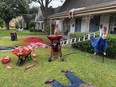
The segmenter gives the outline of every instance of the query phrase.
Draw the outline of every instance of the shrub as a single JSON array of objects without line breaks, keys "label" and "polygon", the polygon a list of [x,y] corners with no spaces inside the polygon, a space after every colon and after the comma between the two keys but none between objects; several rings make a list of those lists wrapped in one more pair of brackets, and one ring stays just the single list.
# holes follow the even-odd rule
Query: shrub
[{"label": "shrub", "polygon": [[35,27],[36,25],[37,24],[33,21],[30,21],[29,24],[29,28]]},{"label": "shrub", "polygon": [[[107,56],[106,54],[107,57],[115,59],[116,57],[116,35],[111,34],[113,35],[109,34],[108,34],[107,39],[108,48],[107,49]],[[86,41],[80,42],[79,42],[72,45],[73,47],[85,52],[93,53],[94,51],[92,46],[89,40]],[[72,39],[73,38],[78,36],[82,36],[88,33],[73,33],[75,34],[71,34]],[[100,55],[102,55],[102,52],[100,52]],[[98,34],[98,36],[99,36],[99,35]]]},{"label": "shrub", "polygon": [[33,28],[32,26],[29,30],[30,32],[34,32],[35,30],[34,26]]},{"label": "shrub", "polygon": [[35,23],[32,19],[32,21],[30,21],[29,26],[29,31],[32,32],[44,32],[38,28],[36,28],[36,21]]}]

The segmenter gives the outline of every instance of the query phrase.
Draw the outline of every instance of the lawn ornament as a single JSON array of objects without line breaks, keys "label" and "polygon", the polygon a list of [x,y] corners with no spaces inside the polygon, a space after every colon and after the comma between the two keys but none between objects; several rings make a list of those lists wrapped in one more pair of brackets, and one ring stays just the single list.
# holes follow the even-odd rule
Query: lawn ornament
[{"label": "lawn ornament", "polygon": [[52,57],[55,55],[59,55],[62,61],[64,61],[64,58],[62,57],[61,46],[60,41],[62,37],[62,35],[49,35],[48,38],[51,42],[50,47],[51,45],[51,55],[48,59],[49,62],[52,61]]},{"label": "lawn ornament", "polygon": [[43,48],[47,48],[48,46],[49,45],[39,42],[35,43],[30,43],[30,46],[34,48],[42,47]]},{"label": "lawn ornament", "polygon": [[33,61],[37,61],[37,55],[36,54],[32,54],[32,59]]},{"label": "lawn ornament", "polygon": [[27,66],[24,68],[24,71],[28,70],[30,68],[34,67],[35,65],[36,64],[31,64]]},{"label": "lawn ornament", "polygon": [[18,40],[17,37],[17,33],[15,31],[10,33],[11,39],[11,41],[17,41]]},{"label": "lawn ornament", "polygon": [[68,12],[69,18],[73,18],[74,14],[74,12],[84,9],[86,8],[84,7],[80,8],[74,8],[68,11],[70,12]]},{"label": "lawn ornament", "polygon": [[23,42],[29,43],[33,43],[42,42],[44,41],[40,38],[36,37],[29,37],[25,39],[24,38]]},{"label": "lawn ornament", "polygon": [[36,48],[40,47],[47,48],[49,46],[47,44],[41,43],[44,41],[40,38],[34,37],[29,37],[27,38],[22,41],[28,43],[31,47]]},{"label": "lawn ornament", "polygon": [[11,58],[8,56],[7,56],[3,57],[4,58],[0,61],[4,64],[6,64],[10,62]]},{"label": "lawn ornament", "polygon": [[11,50],[16,48],[18,46],[0,46],[0,50]]},{"label": "lawn ornament", "polygon": [[31,58],[31,53],[33,50],[33,48],[31,46],[27,45],[25,46],[20,46],[13,50],[12,53],[16,55],[17,57],[18,55],[18,60],[16,64],[17,65],[22,65],[25,61],[26,59],[30,60]]},{"label": "lawn ornament", "polygon": [[50,47],[51,45],[51,55],[48,59],[49,63],[50,62],[52,61],[52,57],[55,55],[59,55],[62,61],[64,61],[64,58],[62,57],[61,46],[60,41],[62,37],[62,35],[60,35],[56,34],[58,30],[58,24],[59,20],[56,20],[56,22],[54,30],[54,35],[49,35],[48,38],[51,42]]},{"label": "lawn ornament", "polygon": [[30,60],[30,59],[34,60],[38,60],[35,58],[32,59],[31,57],[31,53],[34,49],[35,48],[41,47],[46,48],[48,47],[48,45],[40,42],[44,41],[40,38],[32,37],[30,37],[23,40],[23,41],[28,43],[28,45],[22,46],[20,46],[14,49],[12,52],[14,54],[17,56],[18,56],[18,60],[16,64],[17,65],[22,65],[25,61],[26,59]]},{"label": "lawn ornament", "polygon": [[107,35],[106,33],[107,31],[106,27],[104,27],[103,34],[104,35],[100,36],[97,38],[95,39],[92,35],[90,38],[91,43],[94,49],[94,55],[96,55],[101,49],[103,51],[103,55],[102,62],[104,62],[104,56],[106,55],[106,51],[108,46],[107,45],[106,39]]},{"label": "lawn ornament", "polygon": [[[60,41],[60,45],[63,46],[69,45],[70,43],[70,45],[73,44],[80,42],[87,41],[85,40],[90,40],[92,45],[93,46],[95,51],[96,51],[95,54],[99,52],[98,51],[102,49],[103,51],[104,49],[103,55],[102,62],[104,62],[104,58],[106,54],[107,45],[106,41],[107,33],[107,27],[104,27],[104,29],[100,29],[99,31],[94,32],[81,36],[76,37],[74,38],[63,40]],[[100,35],[97,39],[93,39],[98,35],[96,34],[100,33]],[[98,45],[99,43],[99,47]]]},{"label": "lawn ornament", "polygon": [[59,20],[56,20],[55,28],[54,31],[54,35],[57,33],[58,29]]},{"label": "lawn ornament", "polygon": [[94,55],[95,55],[102,49],[104,53],[104,55],[106,55],[106,51],[107,47],[106,39],[103,39],[104,35],[103,37],[99,36],[99,37],[95,39],[92,35],[90,38],[91,43],[94,48]]},{"label": "lawn ornament", "polygon": [[12,68],[9,64],[5,64],[5,66],[9,69],[13,70],[13,66]]},{"label": "lawn ornament", "polygon": [[14,68],[9,65],[11,58],[8,56],[4,56],[6,57],[3,57],[1,61],[5,66],[6,67],[9,69],[13,69]]},{"label": "lawn ornament", "polygon": [[103,31],[105,36],[107,33],[107,27],[105,25]]}]

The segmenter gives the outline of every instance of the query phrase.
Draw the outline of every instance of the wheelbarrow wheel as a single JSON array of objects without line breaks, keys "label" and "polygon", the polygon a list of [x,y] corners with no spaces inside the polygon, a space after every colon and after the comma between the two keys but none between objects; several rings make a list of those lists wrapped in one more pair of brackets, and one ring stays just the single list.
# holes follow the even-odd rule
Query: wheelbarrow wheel
[{"label": "wheelbarrow wheel", "polygon": [[17,65],[19,66],[23,64],[24,60],[21,58],[19,58],[16,64]]},{"label": "wheelbarrow wheel", "polygon": [[48,60],[48,62],[51,62],[52,61],[52,57],[49,57]]}]

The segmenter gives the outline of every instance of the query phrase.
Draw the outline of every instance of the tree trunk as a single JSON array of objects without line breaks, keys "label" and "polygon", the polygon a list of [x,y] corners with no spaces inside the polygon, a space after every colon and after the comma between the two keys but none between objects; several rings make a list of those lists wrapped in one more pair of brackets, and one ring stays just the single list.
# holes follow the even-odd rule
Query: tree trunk
[{"label": "tree trunk", "polygon": [[9,21],[5,21],[7,31],[8,30],[10,30],[9,25]]},{"label": "tree trunk", "polygon": [[46,33],[47,29],[47,19],[44,19],[44,30]]},{"label": "tree trunk", "polygon": [[48,8],[47,6],[43,7],[45,6],[41,6],[42,16],[43,14],[44,20],[44,32],[48,31],[47,30],[47,26],[48,16],[47,18],[48,14],[47,16]]}]

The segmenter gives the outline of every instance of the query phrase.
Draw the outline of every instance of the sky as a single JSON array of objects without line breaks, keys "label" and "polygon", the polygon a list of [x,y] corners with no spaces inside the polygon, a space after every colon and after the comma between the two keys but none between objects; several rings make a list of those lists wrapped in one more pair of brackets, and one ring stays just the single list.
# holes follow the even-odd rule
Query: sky
[{"label": "sky", "polygon": [[[55,8],[62,5],[63,3],[65,0],[62,0],[63,1],[62,3],[61,0],[57,0],[54,0],[48,5],[51,6],[54,8]],[[40,4],[36,2],[32,2],[30,5],[30,8],[34,7],[38,7],[39,5]]]}]

